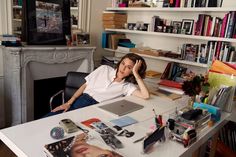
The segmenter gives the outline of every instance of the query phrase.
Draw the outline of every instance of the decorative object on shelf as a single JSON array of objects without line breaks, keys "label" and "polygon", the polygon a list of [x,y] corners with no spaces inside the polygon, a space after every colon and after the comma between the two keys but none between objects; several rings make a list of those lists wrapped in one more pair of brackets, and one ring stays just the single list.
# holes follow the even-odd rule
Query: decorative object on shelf
[{"label": "decorative object on shelf", "polygon": [[191,35],[192,33],[194,22],[194,20],[190,19],[184,19],[183,18],[182,23],[181,31],[183,31],[185,32],[181,34],[186,34]]},{"label": "decorative object on shelf", "polygon": [[173,33],[178,34],[181,32],[181,28],[182,22],[180,21],[172,21],[171,25],[173,26],[173,30],[169,33]]},{"label": "decorative object on shelf", "polygon": [[128,7],[151,7],[145,3],[138,0],[129,0]]},{"label": "decorative object on shelf", "polygon": [[90,44],[90,37],[89,33],[83,33],[85,32],[81,33],[77,33],[77,44],[79,45]]},{"label": "decorative object on shelf", "polygon": [[27,1],[25,0],[24,2],[26,7],[27,8],[22,11],[25,11],[23,22],[24,20],[26,24],[26,27],[22,27],[25,29],[26,36],[26,40],[27,44],[41,45],[43,44],[47,45],[51,44],[58,45],[66,45],[66,41],[65,36],[67,34],[71,34],[71,26],[70,21],[71,23],[70,14],[70,1],[68,0],[60,0],[54,1],[46,0],[42,1],[36,0]]}]

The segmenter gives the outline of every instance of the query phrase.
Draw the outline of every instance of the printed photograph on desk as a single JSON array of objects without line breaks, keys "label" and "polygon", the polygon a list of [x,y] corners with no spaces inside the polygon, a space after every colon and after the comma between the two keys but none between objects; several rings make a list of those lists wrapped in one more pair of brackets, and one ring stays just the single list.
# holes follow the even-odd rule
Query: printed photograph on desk
[{"label": "printed photograph on desk", "polygon": [[81,134],[64,139],[61,140],[53,143],[47,144],[44,147],[44,151],[48,157],[95,157],[102,156],[123,157],[120,154],[113,151],[109,150],[110,149],[106,144],[101,141],[97,140],[93,138],[90,138],[87,134],[83,133]]},{"label": "printed photograph on desk", "polygon": [[110,127],[104,123],[102,122],[94,122],[91,124],[95,129],[95,130],[101,134],[111,134],[113,135],[118,134],[112,129],[110,128],[112,127]]}]

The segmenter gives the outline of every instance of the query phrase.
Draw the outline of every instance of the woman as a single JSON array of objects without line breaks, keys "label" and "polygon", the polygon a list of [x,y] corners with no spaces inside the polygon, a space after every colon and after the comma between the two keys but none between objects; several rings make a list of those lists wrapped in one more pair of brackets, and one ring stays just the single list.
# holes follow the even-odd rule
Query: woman
[{"label": "woman", "polygon": [[[145,61],[142,57],[138,55],[133,53],[129,53],[124,56],[117,65],[117,69],[113,69],[112,67],[105,65],[101,66],[91,73],[85,78],[86,83],[82,85],[68,101],[52,110],[52,112],[45,116],[55,115],[62,112],[66,112],[66,111],[84,107],[91,105],[108,100],[123,96],[133,95],[144,99],[148,99],[150,95],[143,81],[144,76],[145,78],[146,65]],[[134,85],[138,83],[138,88]]]}]

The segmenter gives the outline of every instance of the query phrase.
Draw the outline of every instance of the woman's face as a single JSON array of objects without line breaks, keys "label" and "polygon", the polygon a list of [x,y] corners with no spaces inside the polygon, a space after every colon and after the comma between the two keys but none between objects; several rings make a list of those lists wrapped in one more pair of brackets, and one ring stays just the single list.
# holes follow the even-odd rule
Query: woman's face
[{"label": "woman's face", "polygon": [[74,144],[74,147],[73,145],[71,152],[72,150],[71,155],[73,157],[97,157],[101,155],[102,153],[103,155],[105,151],[106,153],[106,151],[96,146],[91,145],[84,142],[78,142]]},{"label": "woman's face", "polygon": [[134,66],[134,62],[128,58],[126,58],[122,60],[118,68],[117,75],[117,77],[122,79],[128,76],[132,73],[132,70]]}]

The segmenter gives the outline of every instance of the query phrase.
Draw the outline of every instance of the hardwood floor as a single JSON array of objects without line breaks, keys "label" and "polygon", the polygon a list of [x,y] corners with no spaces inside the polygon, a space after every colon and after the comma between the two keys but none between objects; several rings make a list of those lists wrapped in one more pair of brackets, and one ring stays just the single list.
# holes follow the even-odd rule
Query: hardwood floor
[{"label": "hardwood floor", "polygon": [[0,141],[0,156],[3,157],[18,157],[1,141]]}]

